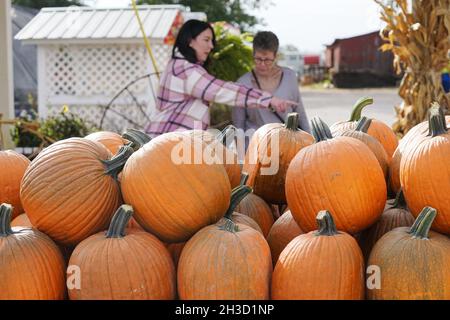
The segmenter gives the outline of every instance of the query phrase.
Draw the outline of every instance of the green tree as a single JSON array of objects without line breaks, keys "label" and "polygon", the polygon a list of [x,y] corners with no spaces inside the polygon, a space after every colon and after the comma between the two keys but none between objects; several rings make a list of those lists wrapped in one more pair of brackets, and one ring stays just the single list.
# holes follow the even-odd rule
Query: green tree
[{"label": "green tree", "polygon": [[248,30],[253,26],[259,23],[263,23],[262,20],[255,17],[248,13],[248,10],[259,9],[271,4],[271,0],[138,0],[137,4],[177,4],[192,8],[191,11],[196,12],[206,12],[209,22],[225,21],[234,24],[244,30]]},{"label": "green tree", "polygon": [[38,9],[40,9],[44,7],[63,7],[75,5],[81,6],[83,4],[78,0],[13,0],[11,4]]}]

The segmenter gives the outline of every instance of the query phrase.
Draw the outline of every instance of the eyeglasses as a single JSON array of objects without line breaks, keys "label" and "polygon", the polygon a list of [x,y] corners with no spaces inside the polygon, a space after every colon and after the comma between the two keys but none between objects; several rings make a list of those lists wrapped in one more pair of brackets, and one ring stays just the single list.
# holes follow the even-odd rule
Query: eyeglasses
[{"label": "eyeglasses", "polygon": [[266,59],[254,57],[254,60],[256,64],[260,64],[264,63],[266,65],[270,65],[276,60],[274,59]]}]

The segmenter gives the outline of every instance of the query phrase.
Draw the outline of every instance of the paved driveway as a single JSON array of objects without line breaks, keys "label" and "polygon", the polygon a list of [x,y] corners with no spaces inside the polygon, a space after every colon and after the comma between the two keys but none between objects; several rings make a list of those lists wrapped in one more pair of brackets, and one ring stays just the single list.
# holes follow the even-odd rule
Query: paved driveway
[{"label": "paved driveway", "polygon": [[396,119],[395,114],[394,106],[401,104],[401,99],[398,95],[397,88],[350,89],[314,89],[301,86],[300,90],[309,120],[314,116],[319,116],[329,125],[339,121],[348,120],[350,115],[353,104],[360,98],[364,96],[368,96],[374,98],[374,104],[366,107],[363,112],[363,115],[383,121],[388,125],[392,125]]}]

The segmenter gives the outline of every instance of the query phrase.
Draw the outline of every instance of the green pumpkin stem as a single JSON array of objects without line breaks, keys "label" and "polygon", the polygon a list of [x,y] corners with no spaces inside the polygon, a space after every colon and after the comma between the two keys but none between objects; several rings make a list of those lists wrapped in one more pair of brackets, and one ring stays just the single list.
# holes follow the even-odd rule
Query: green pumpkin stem
[{"label": "green pumpkin stem", "polygon": [[239,229],[236,223],[234,223],[231,219],[227,218],[225,218],[222,225],[220,225],[219,229],[234,233],[239,231]]},{"label": "green pumpkin stem", "polygon": [[236,127],[232,125],[229,125],[223,129],[222,132],[217,135],[216,138],[219,141],[226,147],[229,147],[232,143],[234,140],[234,136],[235,138],[237,128]]},{"label": "green pumpkin stem", "polygon": [[350,118],[350,122],[356,121],[360,120],[362,111],[365,107],[371,104],[373,104],[373,98],[368,97],[364,97],[362,98],[361,98],[354,104]]},{"label": "green pumpkin stem", "polygon": [[122,170],[125,164],[129,157],[133,154],[134,150],[131,146],[127,145],[122,145],[119,150],[118,153],[109,160],[102,160],[102,162],[105,166],[106,167],[105,172],[105,174],[112,176],[113,178],[117,180],[118,175]]},{"label": "green pumpkin stem", "polygon": [[318,229],[315,234],[317,236],[332,236],[338,234],[338,232],[335,224],[331,214],[328,210],[323,210],[318,213],[316,220],[318,225]]},{"label": "green pumpkin stem", "polygon": [[364,133],[368,133],[367,132],[371,124],[372,121],[373,120],[364,116],[358,121],[356,128],[355,127],[355,131],[360,131]]},{"label": "green pumpkin stem", "polygon": [[430,229],[435,218],[437,214],[437,210],[431,207],[425,207],[420,214],[414,223],[410,230],[410,233],[413,237],[421,239],[428,239]]},{"label": "green pumpkin stem", "polygon": [[128,128],[122,135],[123,138],[128,140],[131,142],[130,146],[136,151],[147,143],[151,141],[151,137],[149,136],[145,133],[139,130],[134,129],[132,128]]},{"label": "green pumpkin stem", "polygon": [[317,143],[318,142],[325,141],[333,138],[330,130],[328,126],[322,119],[318,117],[314,117],[311,121],[312,133]]},{"label": "green pumpkin stem", "polygon": [[445,117],[443,111],[437,103],[433,103],[432,107],[430,108],[429,127],[429,134],[427,135],[434,137],[444,134],[448,132],[447,130]]},{"label": "green pumpkin stem", "polygon": [[292,131],[298,131],[299,123],[299,114],[294,112],[288,114],[285,123],[285,128]]},{"label": "green pumpkin stem", "polygon": [[108,230],[106,234],[106,238],[123,238],[125,235],[125,230],[129,221],[133,214],[133,208],[129,205],[124,204],[118,208],[116,212],[113,217]]},{"label": "green pumpkin stem", "polygon": [[400,189],[397,194],[394,202],[392,206],[392,208],[405,209],[407,209],[407,204],[405,199],[404,194],[402,189]]},{"label": "green pumpkin stem", "polygon": [[9,204],[5,204],[5,203],[0,206],[0,237],[6,237],[13,234],[14,233],[11,228],[11,221],[13,209],[11,205]]},{"label": "green pumpkin stem", "polygon": [[232,213],[233,215],[234,210],[245,197],[253,191],[251,187],[244,185],[240,185],[232,190],[232,191],[229,208],[225,214],[225,218],[231,219]]},{"label": "green pumpkin stem", "polygon": [[246,172],[242,172],[241,175],[240,183],[239,185],[241,186],[246,185],[247,182],[249,178],[249,174]]}]

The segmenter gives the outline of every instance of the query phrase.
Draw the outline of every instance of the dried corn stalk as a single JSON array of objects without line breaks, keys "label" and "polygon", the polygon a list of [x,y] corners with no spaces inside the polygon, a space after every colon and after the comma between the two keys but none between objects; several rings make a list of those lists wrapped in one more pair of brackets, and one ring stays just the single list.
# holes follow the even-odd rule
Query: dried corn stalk
[{"label": "dried corn stalk", "polygon": [[394,67],[397,73],[405,72],[399,90],[399,94],[403,100],[401,106],[396,106],[397,120],[393,126],[394,131],[401,137],[412,127],[426,119],[427,112],[433,102],[438,101],[448,114],[450,97],[445,95],[441,82],[441,71],[448,63],[448,53],[450,49],[450,0],[412,0],[412,4],[405,0],[392,0],[393,6],[384,5],[381,0],[375,0],[382,8],[381,19],[387,23],[386,27],[380,31],[380,36],[388,42],[381,46],[382,51],[392,51],[394,55]]}]

